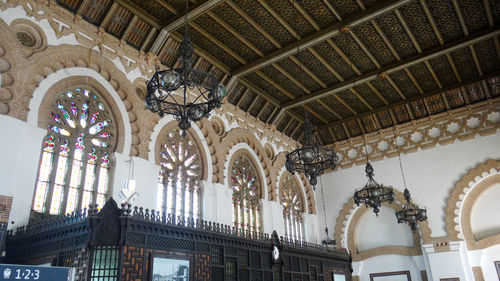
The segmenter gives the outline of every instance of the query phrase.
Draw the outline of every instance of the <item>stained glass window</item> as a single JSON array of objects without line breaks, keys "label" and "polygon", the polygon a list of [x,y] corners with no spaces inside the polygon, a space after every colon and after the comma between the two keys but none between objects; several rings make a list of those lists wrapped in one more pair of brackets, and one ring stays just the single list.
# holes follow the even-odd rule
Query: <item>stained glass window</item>
[{"label": "stained glass window", "polygon": [[165,138],[161,147],[160,164],[161,168],[159,176],[157,203],[158,209],[175,218],[191,218],[195,220],[200,218],[201,214],[200,206],[201,196],[202,164],[202,160],[200,156],[200,152],[195,142],[189,134],[181,134],[180,128],[175,128],[166,134]]},{"label": "stained glass window", "polygon": [[231,184],[233,191],[233,225],[240,230],[254,232],[254,231],[261,232],[261,222],[260,205],[259,201],[260,197],[260,191],[261,187],[257,172],[251,160],[246,155],[242,155],[235,158],[231,166]]},{"label": "stained glass window", "polygon": [[33,204],[33,210],[40,213],[59,214],[70,213],[87,207],[91,204],[97,204],[100,209],[104,204],[108,186],[110,165],[109,154],[113,151],[115,130],[110,112],[95,92],[84,88],[77,88],[65,92],[59,95],[52,107],[48,119],[48,133],[42,144],[42,152]]},{"label": "stained glass window", "polygon": [[295,178],[290,173],[284,172],[286,173],[282,176],[280,190],[280,201],[283,208],[283,212],[285,223],[285,236],[293,240],[304,240],[304,230],[302,212],[303,214],[303,202],[302,197],[300,193],[300,188]]}]

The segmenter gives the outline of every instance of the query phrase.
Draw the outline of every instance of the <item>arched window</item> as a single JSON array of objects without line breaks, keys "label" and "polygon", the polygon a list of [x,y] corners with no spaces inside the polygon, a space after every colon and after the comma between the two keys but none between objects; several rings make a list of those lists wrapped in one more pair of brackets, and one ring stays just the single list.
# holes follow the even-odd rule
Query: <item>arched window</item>
[{"label": "arched window", "polygon": [[48,125],[48,133],[42,144],[42,152],[33,204],[33,210],[42,213],[48,213],[54,215],[68,213],[85,208],[92,204],[97,204],[100,209],[106,200],[111,163],[109,158],[115,146],[114,138],[116,130],[113,126],[114,122],[107,106],[94,91],[83,88],[77,88],[64,92],[58,96],[50,111]]},{"label": "arched window", "polygon": [[230,168],[231,176],[231,184],[233,191],[233,226],[239,229],[246,231],[255,232],[253,231],[261,232],[260,213],[260,205],[259,203],[261,187],[259,177],[254,165],[248,157],[244,155],[240,155],[234,159]]},{"label": "arched window", "polygon": [[179,128],[175,128],[167,133],[161,146],[160,164],[161,168],[159,176],[157,209],[167,213],[176,219],[177,217],[199,219],[201,215],[200,205],[201,197],[202,164],[201,153],[192,137],[187,132],[184,136]]},{"label": "arched window", "polygon": [[299,186],[295,178],[291,174],[287,173],[282,176],[281,182],[280,193],[280,200],[283,207],[283,212],[285,223],[285,236],[289,238],[289,239],[302,240],[304,239],[304,234],[303,219],[302,215],[304,206]]}]

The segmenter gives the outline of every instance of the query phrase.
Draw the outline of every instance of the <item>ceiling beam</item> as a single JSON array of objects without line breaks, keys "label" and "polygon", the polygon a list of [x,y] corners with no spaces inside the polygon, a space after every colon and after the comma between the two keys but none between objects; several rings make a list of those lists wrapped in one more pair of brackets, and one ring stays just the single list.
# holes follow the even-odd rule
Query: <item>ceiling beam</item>
[{"label": "ceiling beam", "polygon": [[403,28],[413,44],[413,45],[419,54],[420,52],[421,54],[422,50],[418,42],[411,31],[406,22],[402,16],[398,9],[394,9],[396,10],[394,11],[397,17]]},{"label": "ceiling beam", "polygon": [[371,82],[367,81],[369,82],[366,82],[367,86],[371,89],[370,90],[374,92],[379,99],[383,102],[384,102],[384,104],[388,105],[389,103],[385,97],[383,97],[383,96],[378,89],[377,89],[373,86]]},{"label": "ceiling beam", "polygon": [[349,29],[349,33],[354,41],[358,44],[358,45],[368,57],[374,65],[378,68],[382,67],[373,55],[364,44],[356,35],[353,31]]},{"label": "ceiling beam", "polygon": [[228,31],[234,36],[241,41],[248,47],[254,51],[257,54],[262,57],[264,56],[264,53],[259,49],[252,43],[237,31],[228,24],[222,19],[212,12],[208,10],[207,15],[209,16],[213,19],[224,28]]},{"label": "ceiling beam", "polygon": [[312,27],[318,31],[320,30],[320,26],[319,25],[305,10],[297,1],[292,1],[293,6],[295,7],[297,11],[301,14]]},{"label": "ceiling beam", "polygon": [[392,45],[389,40],[385,35],[382,30],[374,20],[371,20],[370,22],[377,32],[385,44],[389,49],[393,55],[398,61],[402,59],[401,58],[395,49]]},{"label": "ceiling beam", "polygon": [[152,15],[141,7],[133,2],[129,0],[114,0],[114,2],[115,2],[139,17],[140,18],[149,24],[156,28],[161,28],[161,21],[157,18]]},{"label": "ceiling beam", "polygon": [[234,76],[242,76],[284,58],[296,53],[298,49],[306,49],[315,45],[341,32],[342,28],[346,26],[353,27],[394,9],[403,5],[411,1],[411,0],[387,0],[383,1],[379,1],[380,3],[371,8],[361,12],[354,16],[346,18],[343,22],[337,23],[325,28],[298,41],[280,49],[260,59],[258,59],[237,69],[233,73]]},{"label": "ceiling beam", "polygon": [[440,94],[445,92],[451,90],[463,87],[467,85],[483,81],[492,77],[500,75],[500,69],[487,74],[481,77],[477,77],[469,80],[465,80],[460,83],[444,87],[443,88],[428,92],[424,94],[410,97],[405,100],[402,100],[370,111],[364,112],[355,116],[351,116],[322,126],[319,126],[321,129],[337,125],[342,124],[347,121],[352,120],[377,113],[386,110],[390,110],[395,107],[400,105],[404,105],[417,100],[427,97]]},{"label": "ceiling beam", "polygon": [[486,13],[489,25],[492,26],[494,25],[494,19],[490,5],[489,1],[487,0],[483,0],[483,5],[485,8]]},{"label": "ceiling beam", "polygon": [[293,36],[298,40],[302,38],[300,36],[297,32],[291,25],[286,22],[286,20],[281,17],[278,12],[275,11],[269,4],[262,0],[258,0],[257,2],[273,17]]},{"label": "ceiling beam", "polygon": [[454,73],[455,77],[459,83],[460,81],[461,83],[462,79],[454,62],[449,53],[448,52],[445,56]]},{"label": "ceiling beam", "polygon": [[274,106],[278,107],[280,106],[280,102],[275,98],[271,96],[264,91],[258,88],[247,80],[246,78],[240,78],[239,81],[239,83],[243,84],[243,85],[251,90],[257,94],[263,97],[267,100],[271,102]]},{"label": "ceiling beam", "polygon": [[297,80],[294,76],[287,72],[287,71],[277,64],[273,64],[271,65],[293,82],[300,88],[305,92],[308,94],[311,92],[304,84]]},{"label": "ceiling beam", "polygon": [[350,88],[349,90],[366,106],[371,110],[374,108],[358,93],[355,89],[356,88]]},{"label": "ceiling beam", "polygon": [[306,97],[299,98],[285,103],[282,106],[278,118],[285,111],[289,109],[345,90],[349,89],[355,85],[359,85],[375,79],[382,73],[389,74],[426,61],[431,59],[476,43],[499,35],[500,31],[497,26],[492,27],[473,34],[459,38],[452,42],[434,48],[422,53],[411,56],[404,60],[395,62],[387,65],[377,70],[369,72],[337,84],[331,86],[319,91],[312,93]]},{"label": "ceiling beam", "polygon": [[[160,33],[157,37],[151,48],[151,52],[158,54],[161,48],[166,41],[170,34],[175,30],[183,25],[186,17],[186,10],[182,15],[178,15],[174,20],[166,25],[161,27],[156,28],[161,29]],[[221,3],[225,0],[208,0],[203,2],[198,3],[191,7],[187,14],[187,18],[188,22],[194,19],[204,13],[215,7]],[[124,1],[120,0],[118,1]]]},{"label": "ceiling beam", "polygon": [[425,0],[419,0],[419,2],[424,11],[424,13],[433,30],[435,35],[439,42],[439,44],[443,45],[444,43],[444,41],[438,28],[434,20],[432,15],[425,2]]},{"label": "ceiling beam", "polygon": [[409,77],[413,84],[417,89],[420,94],[423,94],[424,92],[420,85],[416,79],[408,68],[405,68],[404,70],[407,76]]},{"label": "ceiling beam", "polygon": [[173,14],[176,15],[178,14],[178,11],[170,4],[165,0],[155,0],[155,2],[156,2],[163,7]]},{"label": "ceiling beam", "polygon": [[342,21],[342,17],[341,17],[339,12],[333,7],[329,1],[330,0],[323,0],[322,2],[327,8],[334,16],[338,21]]},{"label": "ceiling beam", "polygon": [[330,39],[327,39],[326,41],[334,50],[352,69],[357,75],[361,75],[362,73],[359,69],[350,59],[334,42]]},{"label": "ceiling beam", "polygon": [[424,64],[430,73],[438,87],[441,88],[443,87],[442,84],[436,74],[433,68],[429,62],[427,61],[425,61]]},{"label": "ceiling beam", "polygon": [[[194,53],[201,57],[213,65],[226,74],[230,72],[230,68],[222,62],[205,51],[201,48],[194,44],[193,43]],[[175,41],[180,42],[183,40],[183,36],[174,32],[170,35]]]},{"label": "ceiling beam", "polygon": [[234,3],[230,0],[225,0],[225,3],[229,6],[238,14],[251,25],[259,32],[277,48],[281,48],[281,46],[279,42],[275,39],[261,26],[254,19],[249,16],[240,8]]},{"label": "ceiling beam", "polygon": [[200,26],[193,22],[188,23],[192,27],[211,42],[223,50],[228,54],[243,64],[246,64],[246,60],[233,50],[214,36]]}]

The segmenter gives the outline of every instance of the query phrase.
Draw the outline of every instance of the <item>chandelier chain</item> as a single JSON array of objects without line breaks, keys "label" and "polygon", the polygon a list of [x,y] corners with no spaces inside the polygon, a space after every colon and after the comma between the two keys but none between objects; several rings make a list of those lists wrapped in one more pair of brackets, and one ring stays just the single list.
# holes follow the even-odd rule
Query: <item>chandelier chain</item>
[{"label": "chandelier chain", "polygon": [[404,187],[406,190],[407,188],[406,181],[404,171],[402,165],[401,156],[399,148],[397,141],[396,130],[395,126],[393,126],[393,132],[394,144],[395,144],[398,155],[399,163],[400,168],[402,176]]},{"label": "chandelier chain", "polygon": [[322,198],[323,210],[324,215],[325,227],[327,227],[326,209],[325,207],[324,194],[323,189],[322,178],[321,176],[319,177],[320,181],[321,194]]}]

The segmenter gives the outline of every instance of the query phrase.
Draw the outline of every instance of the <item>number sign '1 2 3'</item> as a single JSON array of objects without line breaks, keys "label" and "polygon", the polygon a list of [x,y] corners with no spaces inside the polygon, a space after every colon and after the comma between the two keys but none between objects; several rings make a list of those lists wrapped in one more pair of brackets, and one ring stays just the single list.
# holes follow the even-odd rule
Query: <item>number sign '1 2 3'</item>
[{"label": "number sign '1 2 3'", "polygon": [[56,267],[30,266],[31,265],[20,265],[0,264],[0,281],[10,281],[25,280],[48,281],[72,281],[74,277],[72,268]]}]

